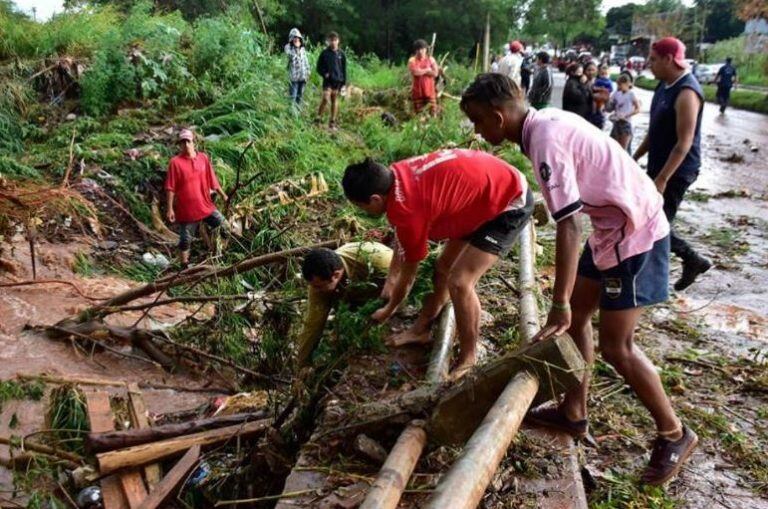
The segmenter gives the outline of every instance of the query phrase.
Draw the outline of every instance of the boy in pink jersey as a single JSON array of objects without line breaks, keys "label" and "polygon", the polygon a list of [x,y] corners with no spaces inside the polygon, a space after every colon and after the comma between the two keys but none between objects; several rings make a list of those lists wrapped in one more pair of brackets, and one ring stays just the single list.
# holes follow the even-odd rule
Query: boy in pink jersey
[{"label": "boy in pink jersey", "polygon": [[[537,180],[557,226],[556,245],[556,268],[552,307],[545,325],[535,339],[541,340],[568,331],[589,364],[595,360],[591,317],[600,308],[599,338],[602,355],[625,379],[654,418],[658,433],[649,464],[642,477],[643,483],[661,485],[676,475],[697,444],[696,434],[681,423],[673,409],[654,366],[633,341],[634,330],[645,306],[665,301],[668,297],[669,226],[663,211],[663,200],[653,183],[619,144],[577,115],[549,108],[540,112],[526,106],[521,89],[510,80],[497,74],[484,74],[477,77],[462,96],[461,107],[475,126],[475,130],[493,145],[508,140],[517,143],[532,162]],[[587,435],[587,399],[589,378],[587,374],[581,386],[567,393],[563,403],[556,407],[540,407],[529,412],[529,420],[579,437]],[[589,215],[594,230],[579,259],[581,232],[578,211]]]},{"label": "boy in pink jersey", "polygon": [[390,339],[392,346],[430,341],[430,326],[450,297],[455,309],[460,353],[451,376],[455,379],[466,373],[476,362],[476,344],[479,334],[480,302],[475,291],[476,282],[499,258],[508,252],[533,211],[533,197],[522,174],[514,167],[487,153],[469,150],[444,150],[393,163],[389,168],[369,159],[346,168],[342,183],[345,194],[355,205],[374,216],[386,215],[396,234],[397,247],[382,294],[388,303],[373,314],[372,319],[381,322],[386,321],[398,308],[410,291],[420,263],[428,254],[428,240],[448,240],[436,264],[433,293],[427,296],[417,321],[407,330]]}]

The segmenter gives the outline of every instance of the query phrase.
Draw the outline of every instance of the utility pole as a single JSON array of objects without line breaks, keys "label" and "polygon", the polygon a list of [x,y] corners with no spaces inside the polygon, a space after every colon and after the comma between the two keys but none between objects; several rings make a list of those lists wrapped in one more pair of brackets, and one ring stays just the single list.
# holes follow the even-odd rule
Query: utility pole
[{"label": "utility pole", "polygon": [[483,62],[483,72],[489,72],[490,68],[490,13],[487,13],[486,18],[484,37]]}]

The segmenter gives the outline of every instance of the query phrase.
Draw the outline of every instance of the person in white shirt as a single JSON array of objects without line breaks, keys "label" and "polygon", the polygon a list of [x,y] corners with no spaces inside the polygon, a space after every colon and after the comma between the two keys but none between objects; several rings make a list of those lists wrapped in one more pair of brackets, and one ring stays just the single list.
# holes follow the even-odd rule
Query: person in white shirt
[{"label": "person in white shirt", "polygon": [[510,43],[509,47],[510,51],[500,62],[498,72],[503,75],[507,76],[515,82],[516,84],[521,85],[521,68],[523,60],[523,54],[522,56],[523,46],[520,41],[515,40]]},{"label": "person in white shirt", "polygon": [[633,133],[631,121],[631,117],[640,112],[640,105],[639,101],[632,90],[632,78],[626,74],[621,74],[617,80],[617,90],[611,94],[610,99],[606,107],[606,111],[612,112],[609,118],[613,124],[610,136],[619,142],[623,149],[628,149]]}]

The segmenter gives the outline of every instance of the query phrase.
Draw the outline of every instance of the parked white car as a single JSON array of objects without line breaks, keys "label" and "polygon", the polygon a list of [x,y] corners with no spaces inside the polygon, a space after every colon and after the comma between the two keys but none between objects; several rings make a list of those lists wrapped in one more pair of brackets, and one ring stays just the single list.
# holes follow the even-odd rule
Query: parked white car
[{"label": "parked white car", "polygon": [[717,64],[698,64],[695,69],[695,76],[700,83],[705,84],[714,83],[717,73],[724,63],[719,63]]}]

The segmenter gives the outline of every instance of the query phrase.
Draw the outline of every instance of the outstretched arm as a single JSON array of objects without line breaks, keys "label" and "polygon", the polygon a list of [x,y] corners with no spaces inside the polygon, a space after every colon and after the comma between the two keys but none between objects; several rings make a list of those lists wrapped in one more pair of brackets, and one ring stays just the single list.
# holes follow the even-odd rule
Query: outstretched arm
[{"label": "outstretched arm", "polygon": [[382,323],[388,320],[395,312],[408,295],[415,279],[418,271],[419,262],[414,262],[402,261],[399,267],[399,270],[391,286],[391,291],[388,302],[382,307],[372,314],[371,318],[376,321]]}]

